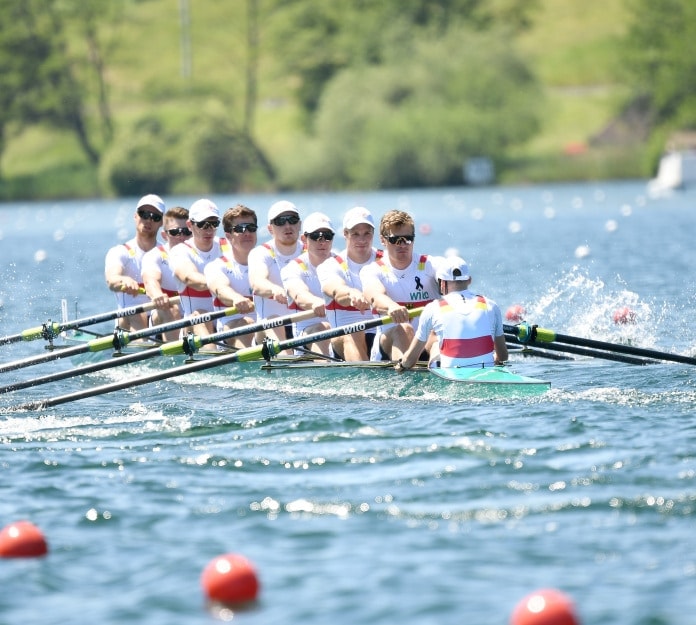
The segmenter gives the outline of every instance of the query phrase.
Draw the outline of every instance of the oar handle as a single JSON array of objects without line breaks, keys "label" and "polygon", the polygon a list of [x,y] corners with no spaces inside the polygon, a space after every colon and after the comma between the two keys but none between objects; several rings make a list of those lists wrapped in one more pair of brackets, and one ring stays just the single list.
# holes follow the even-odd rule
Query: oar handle
[{"label": "oar handle", "polygon": [[205,345],[219,342],[256,332],[284,326],[299,321],[311,318],[315,316],[313,311],[309,310],[291,315],[280,317],[264,319],[258,322],[220,332],[207,336],[194,336],[187,339],[170,342],[163,345],[159,348],[162,355],[173,356],[188,353],[186,347],[193,353]]},{"label": "oar handle", "polygon": [[[333,338],[363,331],[393,322],[390,315],[358,322],[283,341],[267,341],[264,345],[245,348],[237,352],[240,362],[262,358],[269,359],[277,355],[282,351],[299,347],[312,343],[324,341]],[[423,307],[408,310],[409,319],[413,319],[422,313]]]}]

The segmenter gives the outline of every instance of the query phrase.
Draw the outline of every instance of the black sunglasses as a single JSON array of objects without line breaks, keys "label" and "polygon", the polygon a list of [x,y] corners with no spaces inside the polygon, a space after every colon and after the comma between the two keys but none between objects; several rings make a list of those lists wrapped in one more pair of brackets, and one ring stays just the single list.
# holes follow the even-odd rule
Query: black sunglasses
[{"label": "black sunglasses", "polygon": [[137,213],[139,217],[143,220],[150,220],[156,223],[162,222],[163,217],[160,213],[142,210],[138,210]]},{"label": "black sunglasses", "polygon": [[185,227],[178,227],[176,228],[168,229],[167,232],[169,235],[174,237],[179,236],[191,236],[192,232],[189,228]]},{"label": "black sunglasses", "polygon": [[411,245],[415,239],[415,235],[391,235],[383,237],[391,244],[394,245],[402,244]]},{"label": "black sunglasses", "polygon": [[237,233],[243,233],[247,231],[251,233],[255,233],[259,227],[255,224],[251,223],[244,223],[242,224],[237,224],[231,227],[231,231]]},{"label": "black sunglasses", "polygon": [[204,221],[192,221],[192,224],[201,229],[216,229],[220,224],[220,220],[216,220]]},{"label": "black sunglasses", "polygon": [[294,215],[288,216],[279,216],[273,219],[272,223],[277,226],[282,226],[288,224],[295,225],[299,223],[300,219],[299,217]]},{"label": "black sunglasses", "polygon": [[314,241],[324,240],[328,241],[332,241],[334,237],[334,233],[330,232],[319,231],[317,232],[309,233],[305,233],[307,237]]}]

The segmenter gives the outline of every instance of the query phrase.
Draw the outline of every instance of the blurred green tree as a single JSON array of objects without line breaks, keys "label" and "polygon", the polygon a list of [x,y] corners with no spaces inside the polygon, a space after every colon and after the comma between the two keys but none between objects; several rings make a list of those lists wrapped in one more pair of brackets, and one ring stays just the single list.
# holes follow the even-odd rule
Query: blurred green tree
[{"label": "blurred green tree", "polygon": [[632,19],[624,44],[623,60],[629,83],[633,89],[633,96],[647,101],[655,126],[663,126],[696,128],[696,3],[692,0],[628,0]]},{"label": "blurred green tree", "polygon": [[322,98],[316,122],[316,141],[304,162],[304,171],[294,172],[305,182],[316,186],[337,188],[343,186],[369,188],[462,184],[462,166],[467,157],[483,155],[500,162],[507,147],[530,137],[540,127],[539,108],[543,99],[538,85],[529,71],[498,34],[452,31],[447,36],[415,43],[409,53],[390,59],[383,65],[345,70],[330,82]]},{"label": "blurred green tree", "polygon": [[[62,11],[73,6],[68,2],[61,3],[56,0],[0,0],[0,114],[0,152],[4,146],[2,141],[10,123],[19,129],[32,124],[43,123],[72,131],[76,136],[83,151],[92,164],[99,163],[100,153],[91,136],[85,108],[86,90],[78,77],[75,65],[68,51],[65,19]],[[93,6],[91,0],[86,3],[82,15],[94,17],[94,12],[88,9]],[[97,40],[92,37],[92,51]],[[111,121],[108,115],[104,119]]]},{"label": "blurred green tree", "polygon": [[269,0],[265,28],[271,47],[281,61],[281,71],[298,76],[297,97],[305,115],[305,121],[310,127],[313,114],[317,111],[323,90],[332,78],[343,69],[363,65],[378,65],[413,39],[439,37],[450,31],[455,31],[465,25],[471,30],[486,31],[504,24],[509,36],[526,29],[531,23],[531,17],[538,7],[538,0],[379,0],[353,0],[349,2],[327,2],[323,0]]}]

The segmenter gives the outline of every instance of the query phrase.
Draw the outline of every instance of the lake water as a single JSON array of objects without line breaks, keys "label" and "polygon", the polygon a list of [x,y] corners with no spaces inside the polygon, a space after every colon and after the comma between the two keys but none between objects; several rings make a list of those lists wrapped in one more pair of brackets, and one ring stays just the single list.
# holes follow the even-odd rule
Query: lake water
[{"label": "lake water", "polygon": [[[0,526],[25,518],[40,526],[50,544],[47,558],[0,560],[0,622],[12,625],[83,623],[161,625],[211,623],[199,582],[204,567],[217,555],[234,551],[255,564],[262,587],[258,604],[233,616],[244,625],[489,625],[506,623],[517,600],[538,587],[559,588],[574,600],[583,623],[609,625],[691,625],[696,617],[696,370],[680,363],[639,366],[586,358],[565,362],[517,357],[513,369],[552,381],[552,391],[537,397],[503,397],[444,390],[410,374],[351,375],[347,380],[236,375],[235,365],[73,402],[38,412],[0,412]],[[596,184],[335,194],[290,194],[304,215],[320,209],[339,222],[344,211],[359,203],[379,217],[391,207],[411,211],[417,223],[416,251],[440,254],[454,248],[470,262],[475,289],[497,301],[504,310],[516,303],[526,307],[528,321],[564,334],[694,355],[696,190],[654,200],[647,196],[645,181]],[[60,299],[67,299],[72,316],[83,317],[116,308],[102,280],[105,249],[131,235],[135,199],[0,205],[0,334],[7,335],[60,317]],[[155,365],[136,365],[2,395],[0,408],[146,374]],[[75,366],[62,360],[3,374],[3,385]],[[0,346],[0,363],[44,352],[42,341]],[[212,197],[223,209],[241,201],[264,215],[276,196]],[[636,325],[614,325],[612,312],[627,304],[637,315]],[[189,205],[194,198],[165,198],[168,205]]]}]

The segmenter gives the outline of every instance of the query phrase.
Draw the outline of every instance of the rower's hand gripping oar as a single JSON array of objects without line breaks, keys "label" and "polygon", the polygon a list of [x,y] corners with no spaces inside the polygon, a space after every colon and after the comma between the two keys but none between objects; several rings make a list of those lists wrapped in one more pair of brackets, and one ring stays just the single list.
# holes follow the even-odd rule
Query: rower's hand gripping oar
[{"label": "rower's hand gripping oar", "polygon": [[[84,390],[53,398],[29,402],[2,410],[2,412],[21,410],[37,410],[91,397],[155,382],[236,362],[247,362],[272,357],[285,350],[362,331],[391,323],[391,317],[385,316],[326,330],[316,333],[282,341],[265,341],[262,345],[243,348],[233,354],[217,356],[213,358],[196,361],[152,374]],[[422,312],[423,308],[409,309],[409,318],[413,319]]]},{"label": "rower's hand gripping oar", "polygon": [[[551,344],[551,343],[572,345],[594,349],[631,355],[660,361],[669,361],[683,364],[696,365],[696,358],[656,350],[606,342],[597,340],[571,336],[557,333],[552,330],[543,328],[523,322],[518,325],[504,325],[504,332],[516,335],[522,344],[529,344],[544,347],[544,343]],[[598,357],[603,357],[599,354],[594,355]]]},{"label": "rower's hand gripping oar", "polygon": [[58,372],[30,380],[13,383],[0,388],[0,394],[3,394],[52,382],[66,379],[123,365],[139,362],[158,356],[174,356],[186,353],[191,357],[201,346],[269,329],[282,327],[314,316],[313,310],[282,317],[271,318],[204,337],[197,337],[193,335],[136,353],[123,355],[116,359],[111,359],[78,367],[65,371]]},{"label": "rower's hand gripping oar", "polygon": [[[42,338],[49,341],[60,335],[61,332],[72,329],[76,329],[82,326],[91,325],[111,320],[118,319],[150,311],[156,307],[151,301],[147,303],[98,314],[93,316],[60,323],[49,321],[40,326],[33,327],[16,334],[0,337],[0,345],[10,344],[22,341],[30,341]],[[169,299],[170,303],[178,303],[180,297],[177,296]]]}]

